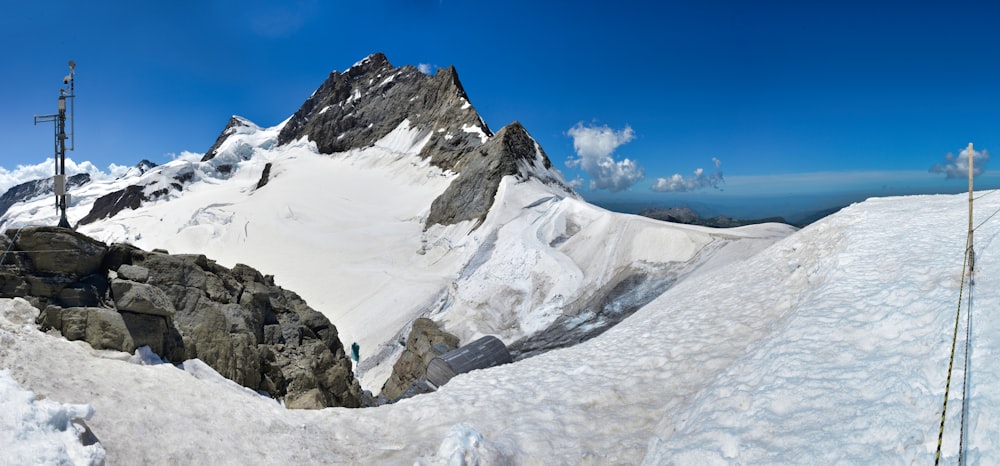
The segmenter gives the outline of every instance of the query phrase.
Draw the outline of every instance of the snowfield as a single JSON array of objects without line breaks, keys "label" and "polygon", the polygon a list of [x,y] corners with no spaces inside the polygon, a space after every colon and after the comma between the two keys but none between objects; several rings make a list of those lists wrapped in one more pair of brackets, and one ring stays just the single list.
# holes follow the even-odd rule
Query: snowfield
[{"label": "snowfield", "polygon": [[[166,364],[144,365],[142,357],[95,351],[88,346],[41,333],[30,322],[31,307],[21,300],[0,301],[0,364],[20,386],[50,400],[94,407],[88,423],[106,451],[108,464],[753,464],[930,464],[934,458],[965,246],[965,196],[918,196],[874,199],[847,208],[796,233],[753,255],[740,248],[715,253],[716,266],[697,270],[618,325],[590,341],[503,366],[460,375],[436,392],[377,408],[291,411],[212,375],[211,370],[182,370]],[[1000,256],[992,243],[1000,233],[1000,220],[987,218],[1000,208],[1000,196],[986,196],[976,203],[977,272],[973,307],[972,352],[965,459],[971,464],[1000,463],[1000,420],[998,416],[998,328],[986,316],[1000,304],[994,290],[1000,286]],[[955,363],[942,458],[947,465],[957,461],[963,369]],[[657,255],[658,236],[639,236],[628,246]],[[0,462],[24,462],[3,448]],[[0,425],[8,425],[11,410],[0,410]],[[18,441],[34,447],[37,436],[28,434]],[[593,235],[612,227],[595,222]],[[706,236],[730,233],[692,229]],[[599,249],[576,252],[600,256]],[[266,215],[284,215],[279,208]]]},{"label": "snowfield", "polygon": [[[432,134],[412,127],[408,120],[369,147],[331,155],[319,154],[314,143],[302,140],[276,147],[277,136],[285,122],[267,129],[241,119],[242,125],[232,127],[213,159],[201,163],[199,154],[190,154],[159,167],[109,182],[93,182],[73,192],[67,214],[72,224],[85,216],[98,196],[138,183],[149,197],[184,178],[190,182],[134,210],[126,209],[113,217],[78,227],[80,232],[107,243],[126,242],[148,250],[159,248],[174,253],[203,254],[229,268],[242,262],[275,277],[275,283],[298,294],[335,324],[345,348],[359,342],[361,357],[356,370],[362,387],[378,394],[401,353],[412,320],[428,316],[466,343],[485,335],[496,335],[508,345],[547,329],[568,318],[594,319],[603,298],[616,284],[631,277],[653,277],[652,282],[674,282],[751,255],[794,231],[790,226],[773,224],[721,230],[670,224],[636,216],[613,213],[584,202],[577,195],[539,180],[562,176],[544,168],[541,152],[536,150],[536,161],[520,163],[524,176],[503,178],[489,214],[481,226],[469,221],[449,226],[423,225],[433,202],[458,175],[440,170],[418,155]],[[4,228],[50,223],[55,213],[47,196],[15,206],[0,220]],[[256,187],[266,169],[269,173],[266,186]]]}]

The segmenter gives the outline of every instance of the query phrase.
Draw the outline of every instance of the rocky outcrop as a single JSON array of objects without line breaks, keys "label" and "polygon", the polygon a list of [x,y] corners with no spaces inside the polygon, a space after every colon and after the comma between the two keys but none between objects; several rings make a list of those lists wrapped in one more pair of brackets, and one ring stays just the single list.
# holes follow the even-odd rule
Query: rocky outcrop
[{"label": "rocky outcrop", "polygon": [[[278,138],[279,146],[304,137],[314,142],[321,153],[333,153],[369,146],[394,130],[405,120],[409,120],[411,128],[418,128],[426,135],[431,133],[432,143],[446,141],[449,146],[475,148],[483,143],[477,133],[463,130],[477,127],[487,136],[492,134],[471,105],[454,67],[439,70],[434,76],[425,75],[413,66],[394,67],[382,53],[375,53],[342,73],[334,71],[283,127]],[[436,165],[448,170],[453,161],[428,154]]]},{"label": "rocky outcrop", "polygon": [[243,264],[228,270],[202,255],[172,255],[161,252],[149,252],[123,244],[106,245],[67,229],[41,227],[10,231],[0,241],[0,248],[8,251],[0,261],[0,297],[24,297],[42,310],[37,321],[42,327],[59,330],[67,339],[86,341],[96,348],[131,352],[144,345],[168,361],[178,363],[194,358],[201,359],[222,375],[252,389],[263,391],[283,400],[290,408],[360,407],[360,388],[334,326],[320,313],[310,308],[298,295],[275,285],[273,279]]},{"label": "rocky outcrop", "polygon": [[521,124],[516,121],[502,129],[471,156],[464,159],[458,168],[460,174],[439,197],[434,199],[425,226],[436,224],[449,225],[468,220],[475,220],[477,225],[483,221],[489,212],[503,177],[512,175],[523,181],[533,176],[540,177],[541,181],[561,187],[569,195],[573,195],[573,190],[567,185],[554,172],[550,172],[551,162],[540,147]]},{"label": "rocky outcrop", "polygon": [[406,396],[408,392],[413,392],[415,384],[425,377],[427,365],[436,357],[458,348],[459,342],[458,337],[442,330],[431,320],[426,318],[419,318],[414,321],[406,342],[405,350],[394,365],[392,374],[383,387],[380,396],[392,402]]}]

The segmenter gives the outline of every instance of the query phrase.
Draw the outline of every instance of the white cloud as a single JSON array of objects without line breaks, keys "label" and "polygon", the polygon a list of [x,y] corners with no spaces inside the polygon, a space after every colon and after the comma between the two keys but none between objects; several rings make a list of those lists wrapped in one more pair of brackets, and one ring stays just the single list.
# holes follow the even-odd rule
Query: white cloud
[{"label": "white cloud", "polygon": [[654,191],[663,192],[685,192],[710,187],[716,188],[724,182],[723,174],[719,169],[721,166],[721,161],[717,158],[712,157],[712,161],[715,166],[716,171],[708,175],[703,168],[697,168],[691,177],[685,177],[679,174],[675,174],[668,178],[658,178],[655,184],[650,188]]},{"label": "white cloud", "polygon": [[426,75],[432,75],[434,70],[432,65],[425,63],[421,63],[417,65],[418,70],[422,73]]},{"label": "white cloud", "polygon": [[582,122],[567,130],[567,134],[573,138],[573,146],[578,158],[570,158],[565,164],[571,168],[581,168],[590,178],[589,187],[593,190],[604,189],[614,192],[626,190],[644,177],[643,168],[635,161],[626,158],[617,162],[613,156],[614,151],[622,145],[629,142],[635,138],[635,134],[632,128],[627,125],[622,131],[616,131],[607,126],[584,126]]},{"label": "white cloud", "polygon": [[[946,175],[946,178],[967,178],[969,167],[969,149],[967,148],[962,150],[957,157],[950,153],[946,154],[946,161],[944,165],[940,163],[935,164],[929,171],[933,173],[942,173]],[[973,176],[977,176],[981,174],[985,171],[985,166],[989,159],[989,153],[985,150],[976,152],[973,148],[972,155],[973,159]]]},{"label": "white cloud", "polygon": [[[0,166],[0,195],[12,187],[30,181],[52,177],[55,172],[55,166],[54,159],[48,158],[47,160],[35,165],[19,165],[12,170]],[[130,167],[113,164],[109,166],[107,171],[100,170],[92,163],[88,161],[77,163],[71,159],[66,158],[66,172],[68,176],[84,173],[90,173],[92,180],[113,179],[123,173]]]}]

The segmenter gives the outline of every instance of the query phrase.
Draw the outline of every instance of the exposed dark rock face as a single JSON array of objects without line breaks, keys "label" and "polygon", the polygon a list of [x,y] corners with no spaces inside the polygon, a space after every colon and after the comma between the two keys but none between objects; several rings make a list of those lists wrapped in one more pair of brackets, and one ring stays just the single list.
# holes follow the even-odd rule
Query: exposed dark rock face
[{"label": "exposed dark rock face", "polygon": [[[167,195],[172,191],[182,191],[185,184],[190,183],[195,177],[193,171],[188,170],[180,173],[174,177],[173,181],[156,189],[158,181],[143,185],[130,185],[123,189],[101,196],[95,201],[87,215],[79,220],[78,225],[84,225],[107,218],[111,218],[126,209],[136,210],[144,203]],[[137,168],[144,170],[149,170],[141,164]]]},{"label": "exposed dark rock face", "polygon": [[[426,76],[410,64],[400,68],[393,67],[383,53],[376,53],[344,72],[334,71],[284,126],[278,137],[279,146],[304,137],[315,142],[321,153],[333,153],[369,146],[399,126],[404,119],[409,119],[412,128],[419,128],[424,135],[433,134],[426,157],[433,155],[433,147],[439,144],[454,147],[477,147],[482,144],[479,135],[461,128],[479,127],[488,136],[492,134],[471,105],[453,66],[439,71],[435,76]],[[432,161],[441,168],[450,169],[455,164],[446,157],[432,157]]]},{"label": "exposed dark rock face", "polygon": [[100,197],[95,201],[89,213],[80,220],[79,224],[84,225],[99,220],[112,217],[126,208],[134,210],[140,207],[142,203],[149,200],[145,194],[143,186],[131,185],[124,189],[113,192]]},{"label": "exposed dark rock face", "polygon": [[480,148],[461,160],[461,165],[455,168],[461,173],[439,197],[434,200],[425,226],[436,224],[448,225],[468,220],[474,220],[481,224],[489,212],[502,178],[509,175],[517,176],[521,181],[533,176],[542,177],[542,181],[560,187],[568,194],[573,193],[572,189],[564,184],[560,178],[547,170],[551,168],[551,163],[541,148],[531,137],[519,122],[515,122],[503,128]]},{"label": "exposed dark rock face", "polygon": [[724,216],[718,216],[710,218],[703,218],[689,208],[685,207],[673,207],[671,208],[650,208],[640,211],[639,215],[655,219],[676,223],[706,226],[717,228],[729,228],[762,223],[787,223],[783,217],[776,217],[746,220],[736,219]]},{"label": "exposed dark rock face", "polygon": [[383,386],[380,396],[390,401],[394,401],[404,397],[407,392],[411,390],[413,385],[425,377],[427,367],[431,360],[436,357],[458,348],[459,342],[458,337],[442,330],[430,319],[418,318],[414,322],[406,342],[406,348],[393,367],[393,371],[390,377]]},{"label": "exposed dark rock face", "polygon": [[261,176],[256,186],[256,189],[259,189],[267,185],[269,181],[272,166],[271,162],[266,163]]},{"label": "exposed dark rock face", "polygon": [[0,274],[0,297],[24,297],[43,310],[38,319],[41,327],[59,330],[67,339],[86,341],[96,348],[131,352],[144,345],[174,364],[194,357],[203,360],[222,375],[252,389],[265,391],[293,408],[360,407],[360,388],[334,326],[320,313],[310,308],[298,295],[275,285],[272,279],[243,264],[227,269],[201,255],[171,255],[160,252],[147,252],[128,245],[115,244],[108,246],[70,230],[50,226],[7,231],[7,237],[0,237],[0,248],[11,251],[3,256]]},{"label": "exposed dark rock face", "polygon": [[[20,184],[9,189],[0,197],[0,216],[4,215],[14,204],[35,198],[44,195],[54,195],[54,181],[51,177],[45,179],[35,180]],[[91,181],[90,175],[86,173],[80,173],[67,178],[67,189],[81,186]]]}]

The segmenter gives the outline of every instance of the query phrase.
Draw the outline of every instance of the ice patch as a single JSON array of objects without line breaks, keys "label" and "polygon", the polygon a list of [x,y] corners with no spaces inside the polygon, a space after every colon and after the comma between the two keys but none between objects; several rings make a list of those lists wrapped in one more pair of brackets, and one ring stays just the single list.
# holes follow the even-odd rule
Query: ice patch
[{"label": "ice patch", "polygon": [[478,135],[482,143],[485,143],[489,138],[487,134],[483,130],[480,126],[471,125],[467,124],[463,124],[462,129],[464,132],[476,134]]}]

